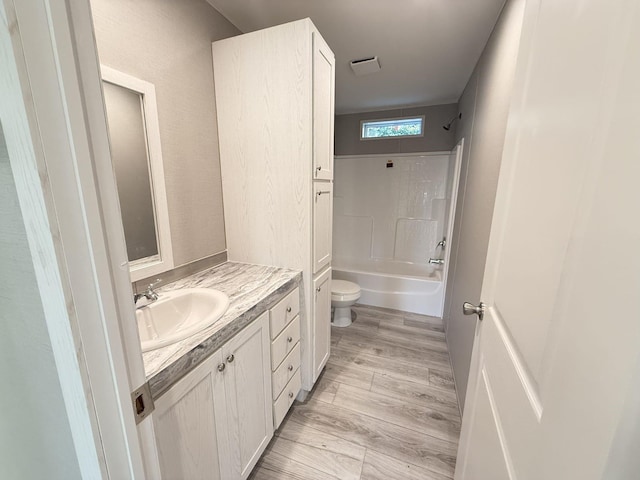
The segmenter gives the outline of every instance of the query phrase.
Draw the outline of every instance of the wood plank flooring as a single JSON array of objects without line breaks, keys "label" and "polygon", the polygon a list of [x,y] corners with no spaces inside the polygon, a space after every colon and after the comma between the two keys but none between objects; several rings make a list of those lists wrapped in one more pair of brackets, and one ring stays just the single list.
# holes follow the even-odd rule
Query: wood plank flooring
[{"label": "wood plank flooring", "polygon": [[251,475],[250,480],[282,480],[295,479],[316,480],[445,480],[453,477],[460,426],[460,419],[446,343],[440,320],[404,312],[359,305],[353,307],[356,317],[352,325],[346,328],[332,327],[331,357],[315,388],[304,403],[296,402]]}]

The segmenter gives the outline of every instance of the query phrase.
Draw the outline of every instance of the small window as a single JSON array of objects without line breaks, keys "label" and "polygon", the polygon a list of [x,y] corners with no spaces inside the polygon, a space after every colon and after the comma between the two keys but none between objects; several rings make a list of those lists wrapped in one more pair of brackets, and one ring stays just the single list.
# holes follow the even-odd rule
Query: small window
[{"label": "small window", "polygon": [[388,119],[361,121],[361,140],[374,139],[396,138],[403,137],[419,137],[424,135],[424,116],[418,117],[408,117]]}]

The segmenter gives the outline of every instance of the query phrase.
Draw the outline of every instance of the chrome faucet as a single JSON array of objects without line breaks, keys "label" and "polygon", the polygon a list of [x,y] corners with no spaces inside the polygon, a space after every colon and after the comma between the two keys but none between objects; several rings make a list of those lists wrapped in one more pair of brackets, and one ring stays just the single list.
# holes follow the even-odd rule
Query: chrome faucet
[{"label": "chrome faucet", "polygon": [[439,259],[429,258],[428,262],[429,264],[440,265],[444,265],[444,259]]},{"label": "chrome faucet", "polygon": [[[149,284],[144,292],[134,294],[134,302],[136,309],[141,308],[150,304],[158,300],[158,295],[153,289],[162,279],[158,279],[153,283]],[[142,300],[146,300],[139,304],[137,303]]]},{"label": "chrome faucet", "polygon": [[444,238],[439,242],[437,243],[436,248],[441,247],[444,251],[444,249],[446,246],[446,238]]}]

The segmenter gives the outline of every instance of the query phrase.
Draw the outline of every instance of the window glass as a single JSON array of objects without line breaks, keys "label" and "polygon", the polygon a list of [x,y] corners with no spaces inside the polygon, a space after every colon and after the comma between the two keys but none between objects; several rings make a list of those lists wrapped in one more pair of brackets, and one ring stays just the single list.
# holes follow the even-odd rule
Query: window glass
[{"label": "window glass", "polygon": [[396,137],[423,136],[423,129],[424,117],[413,117],[409,118],[400,118],[381,120],[361,121],[361,139],[370,139]]}]

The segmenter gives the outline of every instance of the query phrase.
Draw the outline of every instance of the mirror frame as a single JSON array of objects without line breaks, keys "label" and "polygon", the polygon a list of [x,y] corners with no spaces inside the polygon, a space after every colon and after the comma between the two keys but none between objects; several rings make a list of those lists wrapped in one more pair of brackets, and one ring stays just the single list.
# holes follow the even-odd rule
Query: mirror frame
[{"label": "mirror frame", "polygon": [[142,99],[148,156],[150,180],[154,210],[158,254],[153,256],[137,260],[129,263],[131,281],[133,282],[165,272],[174,267],[166,190],[160,138],[160,134],[156,100],[155,87],[152,83],[142,80],[101,64],[101,76],[103,81],[109,83],[120,86],[140,94]]}]

